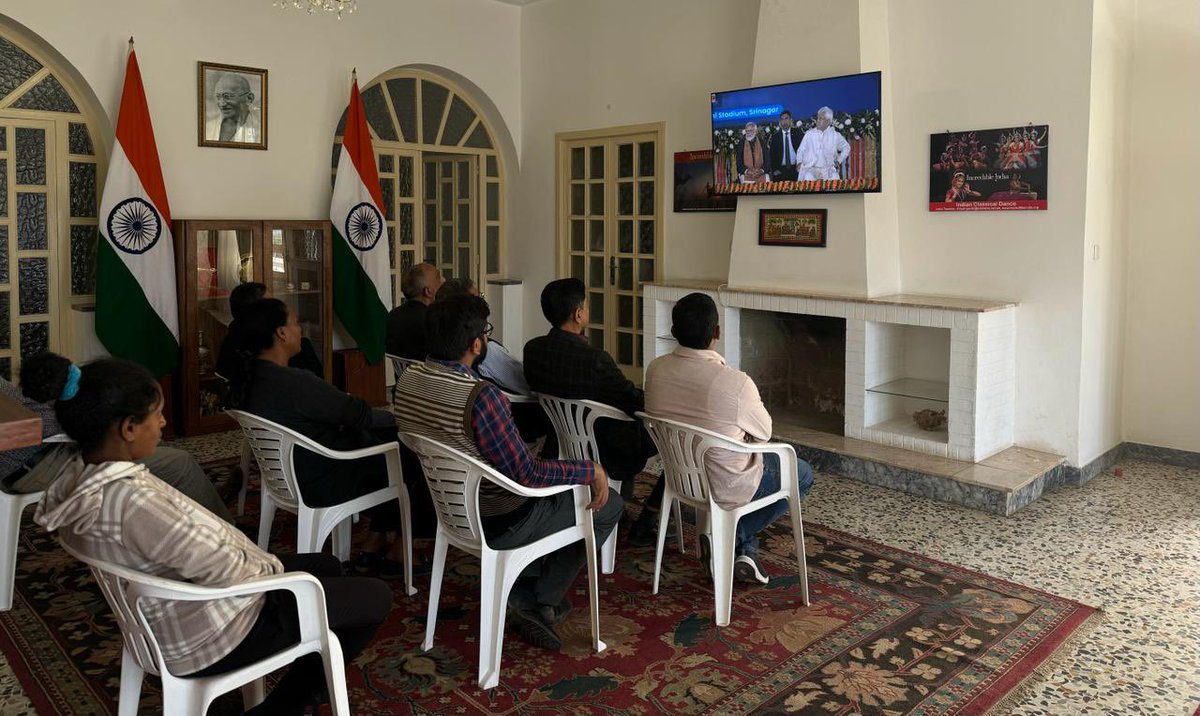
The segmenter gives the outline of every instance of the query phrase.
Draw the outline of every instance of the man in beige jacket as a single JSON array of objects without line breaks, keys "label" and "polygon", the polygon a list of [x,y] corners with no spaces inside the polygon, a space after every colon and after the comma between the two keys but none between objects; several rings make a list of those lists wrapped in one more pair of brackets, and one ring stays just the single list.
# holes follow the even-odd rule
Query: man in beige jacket
[{"label": "man in beige jacket", "polygon": [[[672,311],[672,333],[679,343],[675,351],[653,361],[647,371],[645,389],[647,413],[705,428],[744,442],[761,442],[769,440],[772,432],[772,420],[749,376],[728,366],[722,356],[712,349],[720,335],[716,305],[710,297],[701,293],[692,293],[678,301]],[[714,448],[707,453],[705,460],[715,502],[723,507],[733,508],[780,490],[780,468],[777,456],[747,455]],[[781,500],[742,517],[738,523],[736,541],[735,577],[742,581],[766,584],[769,580],[758,557],[758,533],[787,512],[787,501]],[[807,495],[813,484],[813,472],[806,462],[799,460],[797,472],[801,498]]]}]

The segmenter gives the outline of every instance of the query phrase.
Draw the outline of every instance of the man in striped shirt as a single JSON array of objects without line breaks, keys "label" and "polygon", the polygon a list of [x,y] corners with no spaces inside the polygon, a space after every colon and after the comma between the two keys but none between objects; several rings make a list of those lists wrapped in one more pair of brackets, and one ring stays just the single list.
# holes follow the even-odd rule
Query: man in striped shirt
[{"label": "man in striped shirt", "polygon": [[[393,405],[399,430],[433,438],[485,462],[522,486],[541,488],[562,485],[590,485],[592,492],[596,543],[605,541],[623,513],[623,499],[609,490],[607,473],[593,462],[540,459],[531,454],[516,428],[508,401],[499,388],[483,380],[474,368],[486,353],[491,329],[488,304],[478,296],[456,295],[427,308],[426,333],[429,356],[425,363],[408,368],[398,381]],[[575,542],[532,564],[513,587],[509,600],[522,635],[536,646],[556,650],[562,647],[555,628],[572,608],[566,594],[587,560],[583,542]],[[480,508],[483,530],[492,549],[514,549],[574,525],[573,495],[568,491],[544,498],[524,498],[486,481],[480,488]]]}]

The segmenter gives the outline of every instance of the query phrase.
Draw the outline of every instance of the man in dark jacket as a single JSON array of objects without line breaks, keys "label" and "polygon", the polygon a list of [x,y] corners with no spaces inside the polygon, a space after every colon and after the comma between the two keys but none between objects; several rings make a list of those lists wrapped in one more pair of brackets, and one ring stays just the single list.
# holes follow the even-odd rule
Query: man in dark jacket
[{"label": "man in dark jacket", "polygon": [[[525,375],[531,390],[565,399],[586,399],[610,405],[632,416],[635,412],[644,410],[644,393],[622,373],[612,357],[603,350],[592,346],[584,334],[590,318],[584,284],[578,278],[554,280],[546,286],[541,295],[542,312],[552,327],[547,335],[532,339],[526,344],[523,357]],[[643,469],[648,458],[658,453],[657,449],[639,421],[629,422],[600,419],[596,425],[596,435],[600,453],[600,463],[614,480],[622,480],[622,497],[631,496],[635,477]],[[650,499],[661,498],[660,487]]]},{"label": "man in dark jacket", "polygon": [[434,302],[437,292],[444,280],[439,270],[431,264],[421,263],[409,268],[401,278],[401,289],[406,301],[389,312],[386,335],[386,353],[414,360],[425,360],[427,352],[425,333],[426,308]]}]

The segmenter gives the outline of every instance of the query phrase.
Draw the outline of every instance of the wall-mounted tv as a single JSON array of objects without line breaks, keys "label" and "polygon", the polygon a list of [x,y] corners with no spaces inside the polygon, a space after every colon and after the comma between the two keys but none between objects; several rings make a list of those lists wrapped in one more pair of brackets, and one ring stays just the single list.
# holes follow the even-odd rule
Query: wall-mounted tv
[{"label": "wall-mounted tv", "polygon": [[874,192],[880,191],[881,107],[881,73],[870,73],[712,93],[711,106],[715,192],[722,194],[791,194],[795,193]]}]

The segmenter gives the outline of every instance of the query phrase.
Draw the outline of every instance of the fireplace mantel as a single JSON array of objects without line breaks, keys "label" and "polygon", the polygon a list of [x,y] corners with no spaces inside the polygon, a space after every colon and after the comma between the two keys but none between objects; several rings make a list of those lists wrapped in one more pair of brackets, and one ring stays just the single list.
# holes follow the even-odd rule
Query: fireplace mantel
[{"label": "fireplace mantel", "polygon": [[[722,338],[717,347],[732,367],[740,367],[741,312],[748,310],[836,317],[846,319],[845,436],[975,463],[1013,444],[1015,389],[1015,324],[1018,305],[1015,301],[901,294],[869,298],[789,289],[738,288],[712,281],[681,280],[644,285],[643,315],[645,363],[675,348],[670,332],[672,307],[679,298],[696,291],[710,295],[721,309]],[[946,428],[927,432],[916,425],[911,413],[923,408],[947,411]]]}]

